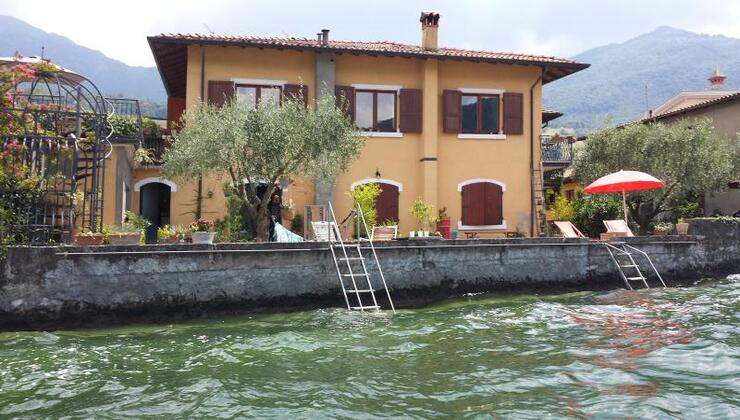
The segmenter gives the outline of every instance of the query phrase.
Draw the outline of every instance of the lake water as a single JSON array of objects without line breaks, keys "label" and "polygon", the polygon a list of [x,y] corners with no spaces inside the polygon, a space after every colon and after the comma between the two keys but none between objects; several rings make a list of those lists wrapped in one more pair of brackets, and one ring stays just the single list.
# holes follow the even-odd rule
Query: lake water
[{"label": "lake water", "polygon": [[138,326],[79,331],[0,333],[0,417],[179,417],[338,418],[401,417],[540,418],[545,417],[740,418],[740,280],[705,280],[692,287],[645,291],[584,292],[554,295],[477,295],[448,300],[429,307],[391,313],[363,314],[334,309],[250,316],[166,325]]}]

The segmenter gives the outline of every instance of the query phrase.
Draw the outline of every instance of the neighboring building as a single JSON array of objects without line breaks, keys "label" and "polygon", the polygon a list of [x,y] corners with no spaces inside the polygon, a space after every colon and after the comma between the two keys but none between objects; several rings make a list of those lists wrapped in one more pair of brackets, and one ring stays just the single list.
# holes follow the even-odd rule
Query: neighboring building
[{"label": "neighboring building", "polygon": [[[348,192],[357,185],[377,181],[383,189],[378,205],[379,219],[399,219],[402,233],[417,228],[409,213],[410,204],[419,196],[439,209],[446,206],[453,230],[498,232],[517,231],[536,234],[542,213],[542,170],[567,166],[571,157],[551,152],[553,162],[541,160],[542,85],[589,67],[584,64],[561,58],[437,47],[438,13],[421,13],[422,45],[388,42],[330,41],[328,29],[319,33],[317,39],[196,35],[158,35],[148,39],[168,94],[168,121],[177,121],[184,110],[203,99],[219,104],[230,96],[252,108],[260,100],[278,101],[282,94],[302,91],[310,105],[318,95],[341,93],[350,99],[352,117],[367,138],[363,152],[346,172],[337,174],[330,187],[315,186],[313,181],[297,176],[282,185],[283,201],[291,200],[300,214],[304,205],[334,203],[339,218],[350,210],[352,204]],[[225,214],[225,199],[221,190],[228,177],[212,176],[204,178],[201,185],[162,179],[157,166],[133,169],[133,209],[160,216],[159,223],[187,224],[192,221],[195,205],[201,205],[203,217],[220,218]],[[202,200],[196,200],[200,189]]]},{"label": "neighboring building", "polygon": [[[740,139],[740,91],[728,91],[723,89],[726,78],[717,68],[709,78],[710,90],[702,92],[683,92],[670,99],[651,112],[641,121],[646,122],[660,121],[667,123],[684,118],[708,118],[712,120],[715,134],[723,138]],[[740,210],[740,174],[737,179],[729,184],[725,190],[706,194],[704,202],[704,210],[707,215],[718,213],[725,215],[732,215]]]}]

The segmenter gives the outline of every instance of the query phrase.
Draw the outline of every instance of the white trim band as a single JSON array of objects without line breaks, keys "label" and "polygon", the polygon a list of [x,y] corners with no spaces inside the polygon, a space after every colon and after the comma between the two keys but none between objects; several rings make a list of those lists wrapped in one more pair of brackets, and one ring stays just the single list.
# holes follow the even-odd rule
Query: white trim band
[{"label": "white trim band", "polygon": [[397,186],[399,193],[403,191],[403,185],[399,182],[390,179],[380,178],[366,178],[361,180],[353,182],[350,186],[350,191],[352,191],[358,186],[370,183],[380,183],[392,185]]},{"label": "white trim band", "polygon": [[482,94],[501,95],[506,92],[505,89],[480,88],[459,88],[456,89],[462,93],[475,94]]},{"label": "white trim band", "polygon": [[366,131],[362,131],[361,133],[360,131],[360,136],[366,137],[383,138],[403,138],[403,133],[401,132],[382,132]]},{"label": "white trim band", "polygon": [[172,193],[177,191],[177,185],[173,182],[164,178],[160,177],[149,177],[138,181],[134,185],[134,191],[139,192],[141,187],[148,184],[155,183],[159,183],[164,184],[170,187]]},{"label": "white trim band", "polygon": [[458,231],[480,231],[489,230],[506,229],[506,222],[504,219],[501,224],[497,225],[463,225],[461,221],[462,220],[458,220]]},{"label": "white trim band", "polygon": [[506,192],[506,187],[505,183],[493,179],[485,178],[474,178],[476,179],[471,179],[463,181],[457,184],[457,191],[461,192],[463,187],[467,185],[478,183],[490,183],[498,185],[502,188],[502,192]]},{"label": "white trim band", "polygon": [[236,84],[250,85],[271,86],[283,86],[289,82],[285,80],[258,79],[246,78],[232,78],[229,80]]},{"label": "white trim band", "polygon": [[392,91],[400,91],[403,87],[400,85],[391,85],[369,84],[351,84],[351,86],[357,90],[369,90]]},{"label": "white trim band", "polygon": [[457,135],[457,139],[479,139],[502,140],[506,140],[506,134],[479,134],[465,133],[461,133]]}]

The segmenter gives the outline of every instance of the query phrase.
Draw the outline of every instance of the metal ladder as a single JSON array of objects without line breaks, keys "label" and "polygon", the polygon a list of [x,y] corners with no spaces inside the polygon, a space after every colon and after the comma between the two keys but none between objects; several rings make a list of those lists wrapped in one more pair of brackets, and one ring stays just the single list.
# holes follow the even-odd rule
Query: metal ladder
[{"label": "metal ladder", "polygon": [[[363,241],[367,241],[372,254],[372,259],[376,266],[391,309],[395,314],[395,309],[372,240],[360,237],[358,230],[358,242],[345,242],[340,233],[332,204],[328,203],[330,221],[328,238],[329,246],[347,308],[351,310],[363,311],[368,310],[380,311],[381,308],[377,301],[375,292],[379,290],[374,288],[367,269],[366,258],[363,254],[361,245]],[[357,216],[359,229],[360,221],[366,232],[369,232],[366,222],[358,204],[353,211]],[[372,302],[363,303],[363,294],[366,302],[370,298]],[[351,305],[351,299],[357,302]],[[345,284],[348,279],[350,284]]]},{"label": "metal ladder", "polygon": [[[613,244],[603,243],[609,253],[612,260],[616,266],[621,276],[629,290],[634,290],[631,283],[634,282],[642,282],[646,289],[650,289],[646,276],[643,273],[638,262],[633,256],[640,255],[646,259],[650,267],[657,277],[663,288],[667,287],[664,281],[647,253],[637,248],[622,242]],[[627,275],[624,270],[633,270],[634,275]]]}]

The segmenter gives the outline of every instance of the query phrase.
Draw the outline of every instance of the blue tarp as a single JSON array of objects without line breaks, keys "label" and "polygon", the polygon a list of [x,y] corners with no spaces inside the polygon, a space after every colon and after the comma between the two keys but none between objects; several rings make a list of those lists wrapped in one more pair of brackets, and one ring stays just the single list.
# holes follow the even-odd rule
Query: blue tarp
[{"label": "blue tarp", "polygon": [[292,232],[284,227],[279,223],[275,223],[274,230],[274,240],[277,242],[303,242],[304,238]]}]

